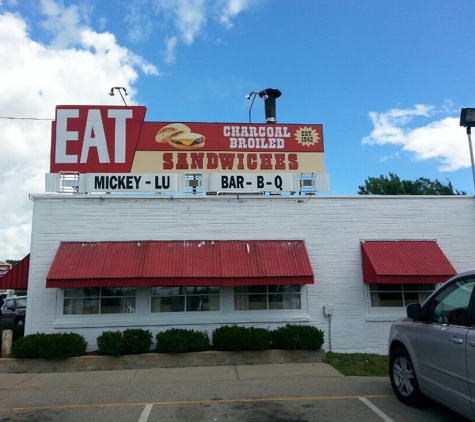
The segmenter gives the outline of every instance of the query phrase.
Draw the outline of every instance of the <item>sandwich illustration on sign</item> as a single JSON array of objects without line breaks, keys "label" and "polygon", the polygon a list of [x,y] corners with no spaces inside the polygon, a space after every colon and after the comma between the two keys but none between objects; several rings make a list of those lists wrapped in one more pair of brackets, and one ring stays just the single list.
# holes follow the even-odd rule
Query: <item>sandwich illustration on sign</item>
[{"label": "sandwich illustration on sign", "polygon": [[155,137],[156,142],[161,143],[167,143],[176,148],[184,150],[190,150],[203,147],[206,139],[203,135],[191,132],[191,129],[187,126],[181,123],[174,123],[165,126],[158,131]]}]

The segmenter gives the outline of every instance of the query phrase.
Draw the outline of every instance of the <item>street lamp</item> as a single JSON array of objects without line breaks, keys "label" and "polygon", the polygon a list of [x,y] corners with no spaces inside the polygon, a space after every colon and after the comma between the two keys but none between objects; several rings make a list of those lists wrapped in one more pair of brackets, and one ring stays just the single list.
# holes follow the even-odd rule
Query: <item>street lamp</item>
[{"label": "street lamp", "polygon": [[472,176],[473,174],[474,187],[475,189],[475,167],[473,151],[472,145],[471,134],[471,128],[475,126],[475,109],[471,108],[462,108],[461,110],[460,125],[466,128],[469,144],[470,154],[471,158]]},{"label": "street lamp", "polygon": [[[110,96],[114,96],[115,95],[114,92],[115,90],[118,91],[126,107],[127,105],[127,104],[124,98],[124,95],[127,96],[129,95],[124,87],[112,87],[109,93]],[[123,90],[124,94],[123,96],[122,92]]]},{"label": "street lamp", "polygon": [[256,98],[256,96],[260,93],[258,92],[252,91],[252,92],[244,97],[248,100],[250,100],[251,96],[253,96],[251,104],[249,110],[249,123],[251,123],[251,113],[252,107]]}]

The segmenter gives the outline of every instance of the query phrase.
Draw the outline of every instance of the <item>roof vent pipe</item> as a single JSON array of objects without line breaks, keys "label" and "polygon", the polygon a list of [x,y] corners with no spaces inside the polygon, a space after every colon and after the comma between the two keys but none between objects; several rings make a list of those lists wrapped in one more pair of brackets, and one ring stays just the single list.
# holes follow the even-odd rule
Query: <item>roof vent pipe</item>
[{"label": "roof vent pipe", "polygon": [[281,96],[281,92],[277,89],[269,88],[259,92],[258,95],[265,100],[265,108],[266,124],[276,124],[276,102],[275,100]]}]

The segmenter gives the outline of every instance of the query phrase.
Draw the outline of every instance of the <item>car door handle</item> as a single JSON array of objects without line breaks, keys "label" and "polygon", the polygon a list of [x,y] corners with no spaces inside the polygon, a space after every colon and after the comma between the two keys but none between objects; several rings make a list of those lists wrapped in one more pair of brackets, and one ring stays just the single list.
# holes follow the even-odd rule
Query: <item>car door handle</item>
[{"label": "car door handle", "polygon": [[469,345],[473,347],[475,347],[475,341],[469,341]]},{"label": "car door handle", "polygon": [[455,337],[453,337],[448,340],[451,342],[457,344],[462,344],[463,342],[463,340],[459,338]]}]

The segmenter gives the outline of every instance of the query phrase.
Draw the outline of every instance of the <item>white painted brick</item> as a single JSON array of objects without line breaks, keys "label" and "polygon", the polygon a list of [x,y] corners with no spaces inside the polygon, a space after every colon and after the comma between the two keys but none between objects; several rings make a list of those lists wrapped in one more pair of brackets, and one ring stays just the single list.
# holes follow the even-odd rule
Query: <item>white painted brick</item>
[{"label": "white painted brick", "polygon": [[[233,197],[165,198],[158,196],[149,197],[87,196],[35,195],[29,287],[29,297],[26,333],[70,331],[83,334],[94,349],[97,335],[111,327],[86,327],[58,328],[60,316],[56,315],[56,289],[45,289],[45,278],[61,241],[174,240],[229,240],[304,239],[306,244],[315,274],[316,284],[307,287],[309,323],[325,331],[325,347],[329,349],[328,320],[323,314],[323,304],[331,303],[335,311],[331,321],[331,345],[333,351],[386,353],[390,321],[374,322],[366,320],[365,288],[362,277],[360,241],[366,239],[435,239],[459,273],[474,267],[473,254],[475,247],[475,198],[466,196],[426,197],[352,197],[238,198]],[[199,314],[182,327],[207,330],[210,334],[220,323],[219,319],[211,323],[200,320],[208,316]],[[247,320],[248,325],[274,328],[292,319],[284,317],[273,321]],[[173,325],[144,326],[155,334]],[[126,329],[126,325],[112,329]]]}]

